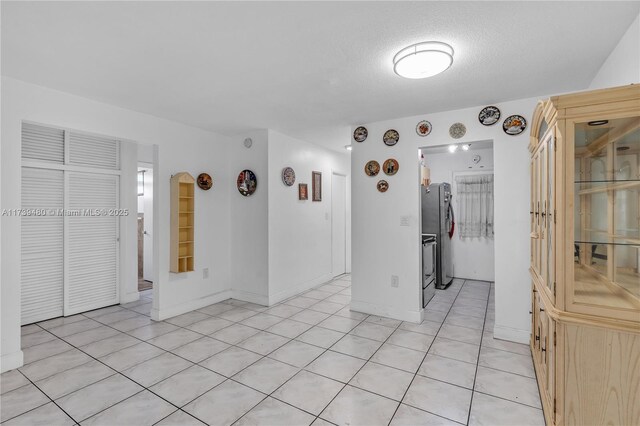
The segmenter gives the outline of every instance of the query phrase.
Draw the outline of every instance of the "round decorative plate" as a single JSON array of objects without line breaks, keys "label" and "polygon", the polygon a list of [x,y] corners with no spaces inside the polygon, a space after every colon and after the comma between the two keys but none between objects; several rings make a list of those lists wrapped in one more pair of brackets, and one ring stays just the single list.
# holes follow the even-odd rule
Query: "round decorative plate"
[{"label": "round decorative plate", "polygon": [[396,130],[392,129],[388,129],[384,134],[383,138],[383,142],[388,146],[394,146],[399,140],[399,134]]},{"label": "round decorative plate", "polygon": [[492,125],[499,121],[501,114],[500,110],[494,106],[487,106],[481,110],[478,116],[480,123],[486,126]]},{"label": "round decorative plate", "polygon": [[209,174],[205,173],[201,173],[197,178],[197,183],[198,187],[204,190],[208,190],[212,187],[213,183],[212,177]]},{"label": "round decorative plate", "polygon": [[389,186],[388,182],[385,180],[381,180],[377,182],[377,188],[379,192],[385,192],[388,190]]},{"label": "round decorative plate", "polygon": [[368,132],[366,128],[362,126],[358,126],[354,131],[353,137],[356,142],[362,142],[367,139],[368,133]]},{"label": "round decorative plate", "polygon": [[237,182],[237,187],[240,193],[244,196],[249,196],[253,194],[256,190],[257,186],[257,179],[255,175],[251,170],[245,169],[238,175]]},{"label": "round decorative plate", "polygon": [[452,138],[457,139],[462,138],[466,133],[466,127],[464,124],[457,122],[459,123],[454,123],[449,129],[449,133]]},{"label": "round decorative plate", "polygon": [[526,128],[527,123],[524,117],[519,115],[512,115],[507,117],[503,123],[503,130],[506,134],[511,135],[518,135],[522,133]]},{"label": "round decorative plate", "polygon": [[418,123],[416,127],[416,132],[418,135],[423,137],[428,135],[431,133],[432,127],[431,123],[429,121],[423,120]]},{"label": "round decorative plate", "polygon": [[396,174],[399,168],[399,164],[397,160],[391,158],[386,160],[383,164],[383,170],[385,174],[390,176]]},{"label": "round decorative plate", "polygon": [[378,162],[374,160],[370,160],[372,161],[367,162],[364,169],[367,176],[375,176],[379,173],[380,169],[380,166]]},{"label": "round decorative plate", "polygon": [[290,167],[284,167],[282,171],[282,177],[283,183],[287,186],[292,186],[295,182],[295,174],[294,170]]}]

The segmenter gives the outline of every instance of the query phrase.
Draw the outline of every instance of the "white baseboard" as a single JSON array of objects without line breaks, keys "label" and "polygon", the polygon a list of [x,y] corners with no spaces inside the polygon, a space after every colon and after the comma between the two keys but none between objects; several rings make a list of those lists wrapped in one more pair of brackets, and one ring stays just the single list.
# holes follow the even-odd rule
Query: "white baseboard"
[{"label": "white baseboard", "polygon": [[529,344],[530,340],[530,330],[515,329],[510,327],[500,326],[496,324],[494,327],[493,332],[494,338],[523,344]]},{"label": "white baseboard", "polygon": [[255,293],[238,290],[231,290],[231,298],[239,300],[249,302],[264,306],[270,306],[268,296]]},{"label": "white baseboard", "polygon": [[329,273],[313,279],[302,283],[297,284],[292,287],[272,295],[269,295],[268,301],[270,306],[280,302],[287,299],[291,297],[299,294],[321,284],[327,283],[333,279],[332,275],[333,274]]},{"label": "white baseboard", "polygon": [[138,301],[140,297],[140,293],[137,291],[133,292],[131,292],[121,296],[120,300],[120,304],[124,304],[133,302]]},{"label": "white baseboard", "polygon": [[21,350],[8,354],[4,354],[0,356],[0,373],[1,373],[21,367],[24,363],[23,351]]},{"label": "white baseboard", "polygon": [[204,297],[161,309],[152,308],[151,313],[151,318],[155,321],[160,321],[195,310],[226,300],[232,297],[232,290],[224,290]]},{"label": "white baseboard", "polygon": [[418,310],[414,311],[400,310],[386,306],[376,305],[351,299],[350,310],[363,313],[386,317],[394,319],[416,323],[421,323],[423,318],[423,311]]}]

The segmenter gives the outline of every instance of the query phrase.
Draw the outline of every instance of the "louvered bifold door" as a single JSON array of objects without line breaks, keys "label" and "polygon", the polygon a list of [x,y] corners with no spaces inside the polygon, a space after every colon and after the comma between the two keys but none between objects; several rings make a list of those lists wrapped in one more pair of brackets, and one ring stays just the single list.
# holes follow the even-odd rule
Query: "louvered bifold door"
[{"label": "louvered bifold door", "polygon": [[68,188],[68,207],[72,213],[80,210],[83,214],[72,214],[66,217],[66,236],[67,244],[65,294],[65,316],[118,303],[119,218],[113,211],[118,208],[119,192],[119,177],[115,175],[93,173],[67,172]]},{"label": "louvered bifold door", "polygon": [[63,315],[63,217],[59,214],[63,207],[64,187],[63,171],[22,167],[22,208],[25,213],[21,219],[21,323],[27,324]]}]

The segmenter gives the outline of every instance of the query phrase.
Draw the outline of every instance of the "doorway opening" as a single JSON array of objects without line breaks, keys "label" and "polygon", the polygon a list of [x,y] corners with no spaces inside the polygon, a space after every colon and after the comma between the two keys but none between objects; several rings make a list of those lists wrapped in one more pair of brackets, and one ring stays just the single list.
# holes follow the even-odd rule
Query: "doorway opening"
[{"label": "doorway opening", "polygon": [[342,275],[346,273],[347,262],[346,237],[346,215],[347,199],[346,176],[332,172],[331,196],[332,222],[332,274],[334,277]]},{"label": "doorway opening", "polygon": [[[432,268],[434,288],[443,289],[452,284],[466,280],[493,282],[495,278],[493,210],[493,140],[425,147],[419,148],[420,172],[421,239],[423,243],[423,280],[426,274],[425,267]],[[425,261],[425,248],[430,250]]]},{"label": "doorway opening", "polygon": [[153,256],[153,221],[154,217],[153,204],[153,163],[138,161],[138,198],[137,209],[138,249],[137,253],[138,259],[138,291],[143,292],[151,298],[154,279]]}]

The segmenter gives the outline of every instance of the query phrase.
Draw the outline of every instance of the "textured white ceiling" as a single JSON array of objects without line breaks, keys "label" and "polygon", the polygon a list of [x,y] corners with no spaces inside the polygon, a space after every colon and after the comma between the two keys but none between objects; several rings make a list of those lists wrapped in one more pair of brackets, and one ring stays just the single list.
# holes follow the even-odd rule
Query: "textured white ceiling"
[{"label": "textured white ceiling", "polygon": [[[585,88],[640,9],[640,2],[99,2],[2,2],[2,74],[19,79],[229,135],[257,128],[270,128],[338,150],[350,142],[349,125],[490,103],[538,95]],[[454,65],[443,74],[426,80],[405,80],[392,73],[392,56],[406,45],[425,40],[444,40],[456,49]]]}]

